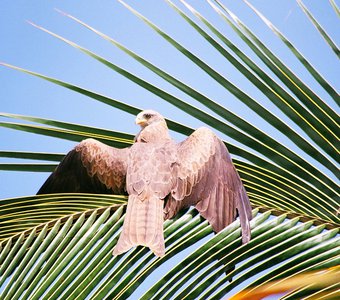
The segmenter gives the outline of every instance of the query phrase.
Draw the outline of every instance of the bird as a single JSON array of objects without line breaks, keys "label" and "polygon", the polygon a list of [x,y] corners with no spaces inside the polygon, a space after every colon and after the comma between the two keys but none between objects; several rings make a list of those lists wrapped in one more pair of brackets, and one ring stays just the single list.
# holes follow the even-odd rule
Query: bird
[{"label": "bird", "polygon": [[207,220],[216,234],[239,217],[241,227],[242,243],[248,243],[251,238],[250,221],[252,217],[251,206],[244,186],[224,142],[210,129],[206,127],[201,127],[197,129],[183,141],[177,143],[171,136],[165,118],[158,112],[148,109],[140,112],[136,117],[135,123],[141,127],[132,145],[121,149],[109,146],[92,138],[85,139],[78,144],[67,154],[41,187],[37,194],[77,192],[82,193],[117,194],[128,194],[128,199],[125,217],[121,233],[113,250],[113,255],[120,255],[139,245],[148,247],[156,256],[161,257],[165,255],[165,246],[163,230],[163,220],[174,218],[180,210],[193,206],[197,209],[201,216]]}]

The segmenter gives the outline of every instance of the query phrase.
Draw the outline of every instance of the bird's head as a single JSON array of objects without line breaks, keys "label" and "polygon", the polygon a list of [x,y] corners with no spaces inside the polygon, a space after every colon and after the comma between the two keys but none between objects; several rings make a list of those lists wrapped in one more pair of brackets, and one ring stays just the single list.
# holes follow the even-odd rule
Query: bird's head
[{"label": "bird's head", "polygon": [[153,123],[158,122],[160,121],[165,123],[164,117],[162,115],[155,111],[151,110],[144,110],[137,115],[135,122],[143,128]]}]

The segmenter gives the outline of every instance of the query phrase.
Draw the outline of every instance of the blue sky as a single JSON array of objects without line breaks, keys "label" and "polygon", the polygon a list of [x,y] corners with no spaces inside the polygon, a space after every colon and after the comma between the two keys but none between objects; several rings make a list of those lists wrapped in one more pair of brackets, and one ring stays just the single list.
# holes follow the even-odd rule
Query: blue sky
[{"label": "blue sky", "polygon": [[[203,124],[75,49],[30,25],[27,19],[83,46],[188,102],[201,108],[206,109],[138,64],[106,41],[55,11],[55,7],[73,15],[97,29],[105,33],[161,68],[227,107],[295,150],[295,146],[256,116],[243,104],[187,59],[132,14],[117,1],[67,1],[25,0],[15,1],[3,0],[0,10],[0,61],[18,66],[69,82],[141,108],[153,108],[167,117],[195,128]],[[135,134],[138,130],[133,116],[37,78],[0,66],[0,111],[52,119],[106,128]],[[268,17],[290,40],[334,87],[339,90],[340,69],[337,58],[293,0],[278,1],[252,0],[252,4]],[[154,0],[146,1],[128,1],[128,3],[147,17],[207,63],[283,119],[298,131],[300,130],[257,90],[232,66],[213,49],[163,1]],[[327,95],[287,49],[242,1],[222,1],[250,27],[289,67],[331,106],[337,109]],[[0,150],[51,152],[67,153],[76,143],[0,128]],[[48,175],[48,173],[0,172],[0,199],[4,198],[35,194]],[[307,0],[303,1],[335,41],[339,45],[339,20],[328,2]],[[252,53],[204,1],[189,1],[252,58]],[[1,159],[0,162],[13,162],[13,159]],[[224,140],[231,141],[229,137],[220,135]],[[177,139],[181,139],[181,135],[174,135]],[[0,121],[10,121],[3,118]]]},{"label": "blue sky", "polygon": [[[105,33],[161,68],[215,100],[268,133],[283,139],[289,147],[295,148],[264,121],[257,118],[248,108],[171,46],[125,8],[117,1],[29,1],[3,1],[1,6],[0,33],[1,42],[0,51],[0,61],[18,66],[66,81],[142,108],[152,108],[177,121],[196,128],[202,124],[164,101],[68,45],[30,25],[27,21],[31,21],[75,42],[136,74],[188,102],[201,108],[202,106],[177,90],[141,66],[119,50],[93,33],[58,13],[54,8],[58,8],[73,15]],[[134,116],[117,110],[65,89],[39,79],[1,66],[0,71],[0,111],[41,117],[107,128],[134,134],[139,130],[134,124]],[[282,31],[328,80],[335,87],[339,88],[339,71],[337,59],[295,2],[290,0],[276,1],[274,6],[267,1],[255,0],[251,3],[265,14]],[[179,42],[273,112],[281,116],[281,112],[258,91],[223,58],[213,49],[163,1],[130,1],[129,4],[142,13]],[[285,47],[242,1],[225,1],[229,8],[252,28],[283,61],[331,105],[333,104],[324,92]],[[0,128],[0,149],[5,150],[58,152],[66,153],[75,143]],[[31,174],[0,171],[0,198],[11,197],[34,194],[48,174]],[[306,1],[305,3],[319,21],[335,40],[339,39],[339,22],[329,3],[322,1]],[[215,13],[204,1],[192,1],[195,7],[243,50],[251,56],[252,54],[236,35]],[[282,116],[289,125],[290,120]],[[220,135],[226,140],[231,138]],[[175,135],[178,140],[182,137]]]}]

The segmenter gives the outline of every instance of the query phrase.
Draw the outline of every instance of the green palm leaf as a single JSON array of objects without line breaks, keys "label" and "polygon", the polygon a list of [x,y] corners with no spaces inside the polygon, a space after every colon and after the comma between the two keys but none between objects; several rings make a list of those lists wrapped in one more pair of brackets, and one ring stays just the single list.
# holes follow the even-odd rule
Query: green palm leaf
[{"label": "green palm leaf", "polygon": [[340,57],[340,51],[336,44],[333,41],[329,36],[327,33],[317,21],[309,11],[302,1],[298,0],[298,3],[299,5],[317,29],[321,35],[325,40],[337,56],[339,59]]},{"label": "green palm leaf", "polygon": [[[80,194],[58,194],[20,197],[0,200],[0,287],[1,299],[120,299],[134,298],[138,290],[141,299],[219,299],[232,296],[239,290],[249,293],[290,277],[316,270],[329,268],[339,264],[339,198],[338,146],[339,118],[337,113],[295,74],[229,9],[219,1],[207,1],[213,9],[249,47],[266,68],[260,66],[217,27],[193,7],[181,0],[188,13],[171,1],[166,0],[172,9],[220,55],[238,69],[243,76],[301,129],[303,134],[286,124],[283,118],[277,116],[195,54],[130,6],[120,1],[128,9],[189,60],[247,106],[260,118],[284,135],[305,154],[300,154],[257,127],[249,120],[241,118],[219,102],[162,69],[112,38],[69,14],[64,14],[119,49],[160,78],[204,107],[200,110],[174,93],[158,86],[80,45],[39,26],[35,26],[80,51],[143,88],[231,138],[237,143],[225,142],[234,157],[233,161],[244,183],[254,210],[251,225],[252,240],[243,246],[240,237],[241,228],[238,219],[215,236],[210,226],[194,209],[182,212],[174,219],[163,222],[167,255],[158,259],[144,247],[138,247],[119,257],[112,257],[112,252],[122,227],[127,196]],[[132,144],[133,135],[85,125],[17,114],[0,113],[0,117],[17,121],[0,121],[0,127],[78,142],[86,138],[94,138],[114,147],[126,147]],[[1,150],[0,157],[25,161],[0,163],[0,170],[51,172],[65,154],[57,153]],[[53,83],[134,115],[140,112],[140,108],[64,81],[5,63],[0,64]],[[338,93],[301,53],[268,19],[249,3],[245,1],[253,10],[273,31],[335,102],[340,102]],[[327,287],[299,287],[284,298],[290,299],[319,295],[332,297],[339,286],[333,283]],[[334,52],[339,56],[339,50],[329,35],[300,0],[299,5]],[[168,119],[169,129],[185,135],[191,134],[194,129]],[[190,14],[197,18],[205,27],[192,20]],[[331,0],[334,10],[339,13],[336,4]],[[268,70],[276,75],[278,79],[273,79]],[[323,165],[322,171],[314,161]]]}]

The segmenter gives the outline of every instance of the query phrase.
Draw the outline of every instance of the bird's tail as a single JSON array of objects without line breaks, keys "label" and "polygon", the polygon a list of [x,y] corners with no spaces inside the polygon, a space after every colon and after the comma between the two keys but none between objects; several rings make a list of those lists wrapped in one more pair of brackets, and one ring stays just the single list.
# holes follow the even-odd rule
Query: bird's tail
[{"label": "bird's tail", "polygon": [[113,255],[118,255],[124,253],[134,246],[141,245],[149,247],[154,254],[161,257],[165,254],[165,248],[163,232],[163,207],[164,201],[155,196],[151,196],[149,199],[140,200],[137,195],[130,195],[128,201],[127,209],[122,231],[118,241],[113,251]]}]

